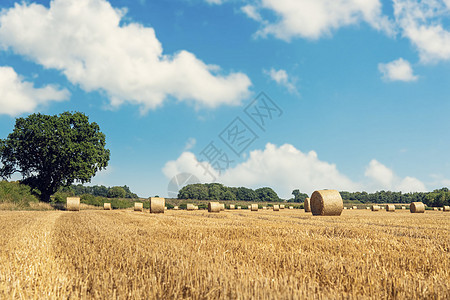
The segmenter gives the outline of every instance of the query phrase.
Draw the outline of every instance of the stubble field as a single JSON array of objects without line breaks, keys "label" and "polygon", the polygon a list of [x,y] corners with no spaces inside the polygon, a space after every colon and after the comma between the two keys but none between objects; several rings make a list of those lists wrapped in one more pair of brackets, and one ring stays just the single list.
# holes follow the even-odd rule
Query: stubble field
[{"label": "stubble field", "polygon": [[216,214],[199,211],[170,211],[160,215],[136,212],[129,210],[111,211],[86,210],[78,212],[51,211],[25,212],[12,212],[0,211],[0,299],[148,299],[152,298],[165,299],[191,298],[196,299],[323,299],[346,298],[361,299],[410,298],[450,299],[450,213],[428,211],[424,214],[411,214],[405,211],[387,212],[373,212],[364,210],[346,211],[339,217],[314,217],[300,210],[268,211],[227,211]]}]

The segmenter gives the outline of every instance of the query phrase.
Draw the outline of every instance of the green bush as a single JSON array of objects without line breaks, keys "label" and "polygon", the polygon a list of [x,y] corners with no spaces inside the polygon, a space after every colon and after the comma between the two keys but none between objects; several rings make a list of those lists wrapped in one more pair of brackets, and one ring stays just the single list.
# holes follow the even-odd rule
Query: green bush
[{"label": "green bush", "polygon": [[31,188],[29,186],[16,182],[0,181],[0,202],[9,203],[14,203],[19,206],[26,207],[30,206],[30,202],[38,202],[38,198],[32,194]]}]

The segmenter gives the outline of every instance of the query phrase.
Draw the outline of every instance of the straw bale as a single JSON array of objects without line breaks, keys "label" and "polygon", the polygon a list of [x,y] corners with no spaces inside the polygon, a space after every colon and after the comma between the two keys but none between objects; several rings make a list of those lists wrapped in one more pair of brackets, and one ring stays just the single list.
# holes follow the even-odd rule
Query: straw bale
[{"label": "straw bale", "polygon": [[80,211],[80,198],[78,197],[67,197],[66,202],[66,209],[69,211]]},{"label": "straw bale", "polygon": [[111,203],[104,203],[104,210],[111,210],[112,208],[111,207]]},{"label": "straw bale", "polygon": [[406,210],[406,207],[404,206],[403,205],[401,209],[403,210]]},{"label": "straw bale", "polygon": [[395,212],[395,205],[391,204],[387,204],[385,207],[386,211],[389,212]]},{"label": "straw bale", "polygon": [[273,211],[279,211],[280,207],[279,209],[279,205],[273,205]]},{"label": "straw bale", "polygon": [[372,211],[379,211],[380,210],[380,206],[376,205],[372,205],[371,208]]},{"label": "straw bale", "polygon": [[251,204],[251,211],[258,211],[258,204]]},{"label": "straw bale", "polygon": [[222,204],[221,204],[218,202],[209,202],[208,205],[208,212],[217,213],[219,213],[221,210]]},{"label": "straw bale", "polygon": [[443,211],[447,212],[450,211],[450,206],[443,206]]},{"label": "straw bale", "polygon": [[248,210],[251,210],[251,205],[248,205],[247,209],[248,207]]},{"label": "straw bale", "polygon": [[357,209],[357,206],[352,206],[352,209],[355,210]]},{"label": "straw bale", "polygon": [[164,213],[165,209],[165,198],[155,197],[151,197],[150,200],[150,213]]},{"label": "straw bale", "polygon": [[443,211],[443,207],[441,207],[440,206],[439,211]]},{"label": "straw bale", "polygon": [[372,209],[370,207],[366,207],[367,211],[368,210]]},{"label": "straw bale", "polygon": [[235,205],[234,204],[230,204],[229,208],[231,209],[235,209]]},{"label": "straw bale", "polygon": [[186,207],[188,211],[196,210],[195,209],[195,205],[193,204],[187,204],[187,207]]},{"label": "straw bale", "polygon": [[285,209],[285,205],[283,204],[281,204],[280,207],[280,209]]},{"label": "straw bale", "polygon": [[438,211],[438,208],[436,207],[433,208],[434,211]]},{"label": "straw bale", "polygon": [[311,211],[313,215],[330,216],[337,216],[341,215],[343,208],[343,202],[341,196],[339,192],[335,190],[318,190],[313,193],[310,200]]},{"label": "straw bale", "polygon": [[224,211],[225,209],[225,204],[220,204],[220,211]]},{"label": "straw bale", "polygon": [[289,209],[294,209],[294,207],[293,206],[289,206]]},{"label": "straw bale", "polygon": [[175,210],[179,210],[179,207],[178,206],[174,206],[173,210],[174,209]]},{"label": "straw bale", "polygon": [[413,213],[424,213],[425,211],[425,207],[423,203],[421,202],[412,202],[410,205],[410,212]]},{"label": "straw bale", "polygon": [[135,202],[134,205],[134,211],[138,211],[142,212],[143,210],[143,203],[137,202]]},{"label": "straw bale", "polygon": [[310,198],[306,198],[304,202],[304,208],[305,212],[311,212],[310,202]]},{"label": "straw bale", "polygon": [[237,206],[237,209],[240,210],[241,208],[241,206]]}]

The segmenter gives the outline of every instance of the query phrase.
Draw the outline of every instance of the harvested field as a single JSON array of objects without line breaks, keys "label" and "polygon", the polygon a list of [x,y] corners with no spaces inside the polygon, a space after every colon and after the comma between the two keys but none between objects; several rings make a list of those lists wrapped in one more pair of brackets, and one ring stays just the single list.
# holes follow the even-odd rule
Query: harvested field
[{"label": "harvested field", "polygon": [[129,298],[176,299],[184,298],[259,299],[369,298],[450,299],[450,219],[448,213],[429,211],[423,214],[412,214],[405,210],[394,214],[386,212],[373,213],[366,210],[345,211],[341,216],[324,217],[307,214],[300,210],[285,210],[278,212],[267,210],[252,212],[244,210],[225,211],[219,214],[210,214],[206,211],[168,211],[164,214],[134,213],[131,209],[110,211],[96,210],[73,212],[54,211],[34,212],[0,211],[0,299],[23,298],[66,298],[125,299]]}]

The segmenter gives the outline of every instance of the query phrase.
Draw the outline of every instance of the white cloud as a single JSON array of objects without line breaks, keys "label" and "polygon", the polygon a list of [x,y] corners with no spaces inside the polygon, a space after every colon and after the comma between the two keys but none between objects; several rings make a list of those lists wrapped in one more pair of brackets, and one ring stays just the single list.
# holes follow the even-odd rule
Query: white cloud
[{"label": "white cloud", "polygon": [[12,116],[16,116],[21,114],[34,112],[38,107],[46,104],[52,101],[60,101],[67,100],[70,94],[66,89],[59,89],[55,86],[47,85],[41,88],[35,88],[33,83],[25,81],[17,74],[13,68],[4,66],[0,68],[0,114],[6,114]]},{"label": "white cloud", "polygon": [[427,63],[433,63],[442,60],[450,60],[450,32],[444,28],[443,19],[449,16],[450,12],[450,8],[449,1],[430,0],[426,1],[406,0],[394,0],[394,12],[397,22],[402,29],[403,36],[409,39],[418,50],[422,62]]},{"label": "white cloud", "polygon": [[194,138],[189,138],[185,145],[184,151],[185,149],[185,151],[188,150],[192,149],[195,145],[196,143],[196,139]]},{"label": "white cloud", "polygon": [[[387,17],[382,15],[382,3],[378,0],[270,0],[261,0],[257,4],[244,6],[243,11],[251,18],[261,22],[262,28],[257,34],[264,36],[271,35],[284,40],[289,40],[294,37],[299,37],[311,39],[317,39],[325,35],[329,35],[333,31],[345,26],[354,25],[364,21],[371,25],[375,29],[383,31],[391,35],[394,33],[394,26]],[[274,13],[277,17],[275,22],[259,19],[260,11],[269,11]]]},{"label": "white cloud", "polygon": [[395,175],[393,171],[384,165],[377,161],[378,160],[373,159],[369,164],[364,175],[371,180],[369,183],[366,183],[366,187],[369,191],[382,190],[400,191],[405,193],[410,192],[417,192],[426,191],[426,187],[421,181],[416,178],[408,176],[402,179]]},{"label": "white cloud", "polygon": [[204,0],[209,4],[214,4],[218,5],[222,4],[227,0]]},{"label": "white cloud", "polygon": [[268,143],[264,149],[251,151],[246,160],[220,175],[209,163],[204,162],[202,167],[193,153],[183,152],[177,160],[167,162],[162,170],[167,179],[184,172],[193,174],[203,182],[211,182],[215,178],[223,184],[231,186],[244,186],[254,188],[270,186],[283,198],[290,198],[292,190],[299,188],[309,194],[318,189],[336,189],[342,191],[364,191],[373,192],[379,190],[389,190],[406,192],[426,190],[425,185],[417,179],[412,177],[398,178],[394,172],[376,160],[372,160],[366,170],[365,175],[369,180],[365,182],[359,182],[353,181],[339,171],[335,164],[320,160],[315,152],[304,153],[289,144],[278,146]]},{"label": "white cloud", "polygon": [[217,66],[208,65],[189,52],[183,50],[172,55],[163,54],[162,46],[156,37],[154,29],[135,23],[120,24],[126,11],[115,9],[106,0],[55,0],[50,2],[50,9],[38,4],[16,3],[13,8],[2,11],[0,18],[0,45],[28,58],[44,67],[60,70],[73,84],[78,84],[86,91],[100,90],[106,92],[114,107],[126,102],[139,105],[143,111],[155,108],[163,103],[166,98],[171,96],[181,101],[188,101],[200,106],[213,108],[222,105],[237,105],[248,95],[251,82],[245,74],[239,73],[222,74]]},{"label": "white cloud", "polygon": [[287,88],[289,92],[294,93],[298,93],[298,92],[293,82],[289,77],[286,71],[282,69],[278,70],[276,70],[272,68],[268,71],[264,69],[264,73],[267,75],[278,84]]},{"label": "white cloud", "polygon": [[[329,188],[334,188],[342,190],[358,190],[359,185],[353,182],[338,171],[335,165],[319,160],[315,152],[303,153],[291,145],[287,144],[278,147],[272,144],[268,143],[264,150],[257,150],[251,151],[249,156],[246,161],[228,170],[220,176],[211,166],[205,162],[203,167],[207,168],[218,181],[231,186],[246,186],[255,188],[265,186],[272,186],[281,197],[290,198],[292,190],[301,187],[302,191],[311,192],[316,189]],[[203,182],[210,182],[213,178],[206,173],[204,168],[200,166],[194,154],[190,152],[185,152],[175,161],[168,161],[162,171],[167,178],[171,178],[177,174],[187,172],[195,175]]]},{"label": "white cloud", "polygon": [[409,62],[401,58],[393,61],[385,64],[381,63],[378,66],[379,71],[383,74],[383,79],[390,81],[406,81],[404,82],[416,81],[419,77],[413,74],[413,70]]}]

